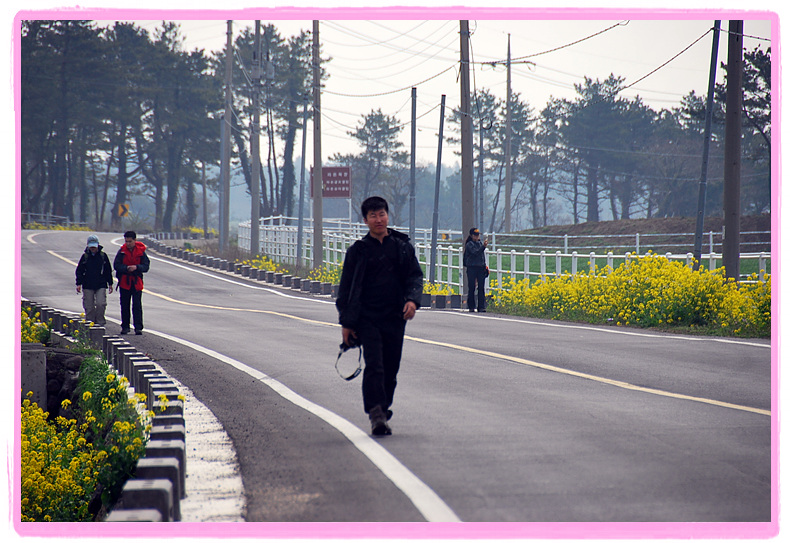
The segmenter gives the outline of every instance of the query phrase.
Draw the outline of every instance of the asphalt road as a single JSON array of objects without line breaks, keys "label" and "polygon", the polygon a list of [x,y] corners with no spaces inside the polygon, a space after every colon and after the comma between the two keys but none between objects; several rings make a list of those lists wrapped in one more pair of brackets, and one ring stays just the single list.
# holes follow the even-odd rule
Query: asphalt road
[{"label": "asphalt road", "polygon": [[[361,400],[360,381],[344,382],[333,369],[341,334],[332,300],[311,297],[174,261],[152,252],[144,297],[145,335],[128,337],[129,342],[155,358],[217,416],[236,447],[247,500],[246,521],[309,522],[411,522],[434,521],[568,523],[663,523],[772,522],[772,496],[771,350],[769,341],[690,337],[630,329],[597,327],[450,311],[420,311],[409,325],[392,420],[393,436],[371,439]],[[58,308],[81,312],[81,297],[74,291],[74,269],[88,233],[23,231],[21,238],[21,296]],[[112,259],[121,240],[117,234],[98,234]],[[117,294],[111,295],[107,315],[117,320],[120,312]],[[118,324],[107,324],[111,334],[120,332]]]}]

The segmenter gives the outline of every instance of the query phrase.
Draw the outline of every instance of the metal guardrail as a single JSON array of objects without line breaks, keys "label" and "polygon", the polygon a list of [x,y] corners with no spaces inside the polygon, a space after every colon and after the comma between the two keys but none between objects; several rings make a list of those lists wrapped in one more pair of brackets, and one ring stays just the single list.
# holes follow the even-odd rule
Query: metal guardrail
[{"label": "metal guardrail", "polygon": [[60,225],[67,226],[72,225],[83,226],[83,227],[89,224],[85,222],[75,221],[66,216],[60,216],[47,213],[45,214],[38,213],[22,212],[22,224],[31,224],[33,223],[48,226]]}]

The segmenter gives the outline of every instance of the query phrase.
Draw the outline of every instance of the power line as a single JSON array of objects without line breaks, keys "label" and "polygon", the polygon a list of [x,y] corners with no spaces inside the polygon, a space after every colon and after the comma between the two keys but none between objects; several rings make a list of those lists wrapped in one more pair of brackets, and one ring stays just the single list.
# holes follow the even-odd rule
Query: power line
[{"label": "power line", "polygon": [[356,98],[368,98],[394,94],[405,90],[409,90],[413,87],[415,87],[434,79],[455,68],[455,65],[452,65],[436,74],[420,81],[395,90],[377,93],[360,95],[334,92],[326,90],[323,90],[324,93],[338,96]]},{"label": "power line", "polygon": [[[609,27],[583,38],[564,45],[540,52],[511,59],[511,62],[521,60],[555,52],[564,49],[568,48],[600,35],[620,26],[625,26],[631,21],[621,21]],[[500,62],[507,62],[505,61],[497,61]]]}]

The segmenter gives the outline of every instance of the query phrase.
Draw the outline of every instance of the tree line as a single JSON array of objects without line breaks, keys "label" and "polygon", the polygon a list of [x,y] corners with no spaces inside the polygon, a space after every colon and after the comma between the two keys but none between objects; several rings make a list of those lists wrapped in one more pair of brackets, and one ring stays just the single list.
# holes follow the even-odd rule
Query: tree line
[{"label": "tree line", "polygon": [[[224,70],[227,51],[185,50],[179,25],[165,21],[151,33],[127,21],[101,28],[91,21],[23,21],[21,41],[21,211],[53,214],[100,226],[120,227],[117,206],[134,196],[149,198],[154,208],[152,228],[160,231],[202,223],[197,210],[206,208],[207,195],[217,193],[221,127],[224,110]],[[512,210],[529,228],[551,224],[568,214],[574,223],[612,218],[688,216],[695,215],[705,110],[705,99],[691,91],[676,108],[653,110],[640,100],[620,97],[625,81],[613,74],[603,81],[587,78],[577,86],[575,99],[553,99],[538,113],[517,94],[511,97]],[[306,106],[309,119],[312,103],[312,39],[308,32],[284,38],[274,25],[264,25],[261,35],[263,74],[259,88],[262,106],[260,215],[294,214],[298,183],[294,164]],[[360,152],[329,157],[329,165],[351,165],[354,209],[367,195],[382,194],[392,202],[396,223],[405,224],[409,200],[410,152],[399,140],[407,124],[379,109],[363,115],[349,135],[359,144]],[[770,49],[745,52],[743,128],[742,212],[753,215],[770,211]],[[483,88],[472,97],[477,211],[487,231],[502,230],[505,170],[505,100]],[[245,28],[233,42],[233,111],[230,119],[233,166],[250,190],[253,177],[250,148],[255,80],[252,76],[254,34]],[[708,192],[708,212],[721,213],[725,84],[716,87]],[[431,224],[435,164],[417,165],[417,224]],[[450,172],[442,184],[442,222],[454,228],[460,215],[459,172]],[[461,127],[459,111],[448,114],[448,140],[452,141]],[[321,79],[328,78],[332,59],[322,58]]]},{"label": "tree line", "polygon": [[[656,110],[646,105],[639,97],[632,99],[619,96],[625,85],[624,79],[613,74],[603,81],[587,78],[575,86],[575,99],[552,98],[539,113],[517,94],[511,95],[511,122],[512,212],[523,216],[522,224],[532,228],[556,224],[564,214],[574,223],[600,221],[603,213],[611,219],[696,216],[706,108],[706,98],[690,91],[675,108]],[[770,213],[771,195],[770,50],[756,49],[744,53],[743,100],[742,214]],[[354,198],[359,201],[372,192],[383,193],[403,208],[409,204],[409,153],[398,140],[405,123],[376,109],[363,117],[357,128],[349,132],[363,150],[358,154],[332,156],[334,161],[352,166],[356,182]],[[487,231],[503,230],[506,174],[506,100],[483,88],[472,97],[472,121],[474,134],[475,216]],[[706,210],[711,215],[723,214],[724,126],[726,96],[726,64],[722,64],[725,81],[715,87]],[[460,187],[460,173],[456,172],[448,178],[441,197],[456,200]],[[449,115],[450,141],[458,142],[463,113],[455,109]],[[447,227],[456,227],[460,218],[459,204],[442,208],[453,216]],[[418,168],[418,174],[425,178],[427,173]]]}]

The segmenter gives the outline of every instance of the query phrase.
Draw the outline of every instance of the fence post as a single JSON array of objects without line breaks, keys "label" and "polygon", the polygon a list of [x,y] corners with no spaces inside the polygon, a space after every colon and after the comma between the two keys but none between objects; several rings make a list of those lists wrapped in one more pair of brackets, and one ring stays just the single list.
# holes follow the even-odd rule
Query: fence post
[{"label": "fence post", "polygon": [[687,253],[686,256],[686,265],[690,267],[694,266],[693,265],[693,254],[691,253]]},{"label": "fence post", "polygon": [[568,252],[568,233],[564,234],[564,251],[567,255]]},{"label": "fence post", "polygon": [[530,254],[529,250],[525,250],[524,253],[524,271],[525,277],[529,282],[530,276]]},{"label": "fence post", "polygon": [[762,252],[761,251],[759,259],[759,268],[758,275],[760,282],[764,281],[766,270],[766,253]]},{"label": "fence post", "polygon": [[591,276],[596,275],[596,257],[595,252],[591,252],[590,254],[589,267],[590,274]]},{"label": "fence post", "polygon": [[640,253],[640,235],[637,231],[636,236],[636,245],[635,250],[636,248],[636,254],[639,255]]},{"label": "fence post", "polygon": [[562,264],[561,257],[562,253],[558,250],[555,254],[555,277],[560,277],[562,270]]},{"label": "fence post", "polygon": [[571,273],[574,278],[577,274],[577,252],[575,251],[574,250],[571,256],[572,259],[571,264]]},{"label": "fence post", "polygon": [[541,278],[545,277],[546,271],[546,263],[545,258],[546,254],[544,249],[540,253],[540,268]]},{"label": "fence post", "polygon": [[511,250],[510,255],[510,276],[511,282],[515,281],[516,258],[516,252],[515,250]]},{"label": "fence post", "polygon": [[607,254],[607,266],[610,270],[610,272],[614,271],[613,262],[613,254],[610,250]]}]

